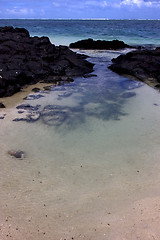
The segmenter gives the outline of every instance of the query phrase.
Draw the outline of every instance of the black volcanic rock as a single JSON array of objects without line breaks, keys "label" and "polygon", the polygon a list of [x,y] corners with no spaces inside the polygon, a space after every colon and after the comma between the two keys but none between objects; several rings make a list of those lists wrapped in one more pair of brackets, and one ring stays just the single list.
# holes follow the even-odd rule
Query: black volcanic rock
[{"label": "black volcanic rock", "polygon": [[115,59],[112,59],[113,64],[108,68],[115,72],[121,74],[125,74],[130,75],[144,82],[153,87],[160,87],[160,48],[156,48],[155,50],[138,50],[131,52],[130,52],[125,55],[121,55]]},{"label": "black volcanic rock", "polygon": [[132,47],[126,44],[122,41],[116,40],[111,41],[99,40],[96,41],[90,38],[89,39],[81,40],[74,43],[71,43],[69,47],[72,48],[86,49],[90,50],[88,49],[106,50],[114,50],[126,48],[132,48]]},{"label": "black volcanic rock", "polygon": [[0,108],[5,108],[5,106],[1,101],[0,104]]},{"label": "black volcanic rock", "polygon": [[61,46],[57,47],[51,43],[48,37],[30,37],[29,33],[26,29],[22,28],[4,27],[0,27],[0,97],[9,96],[20,90],[23,85],[35,83],[42,80],[47,82],[47,78],[51,82],[61,81],[61,79],[65,77],[71,81],[74,76],[78,76],[83,75],[87,73],[92,72],[93,64],[85,60],[86,56],[78,54],[72,51],[66,46]]}]

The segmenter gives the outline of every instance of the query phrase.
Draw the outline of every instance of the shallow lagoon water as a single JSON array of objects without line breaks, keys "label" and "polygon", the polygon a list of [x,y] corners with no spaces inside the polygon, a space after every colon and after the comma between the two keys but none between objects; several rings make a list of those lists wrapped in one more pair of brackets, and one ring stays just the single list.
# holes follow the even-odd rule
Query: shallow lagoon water
[{"label": "shallow lagoon water", "polygon": [[[1,111],[6,113],[5,119],[1,119],[0,134],[1,138],[0,185],[0,231],[0,236],[2,240],[9,239],[53,239],[58,240],[63,239],[110,239],[145,239],[150,240],[152,236],[158,236],[153,229],[153,223],[159,219],[159,214],[154,218],[148,217],[137,220],[135,212],[141,211],[142,202],[150,198],[154,199],[160,195],[159,184],[160,180],[159,167],[159,148],[160,134],[159,130],[160,108],[160,97],[159,92],[141,83],[111,72],[107,67],[110,63],[112,57],[116,57],[118,53],[110,51],[87,51],[86,53],[90,56],[89,60],[95,63],[94,72],[98,77],[78,78],[72,83],[65,83],[34,94],[35,96],[42,95],[39,99],[31,100],[33,93],[28,96],[28,100],[24,100],[9,108]],[[37,109],[23,110],[30,114],[39,114],[39,119],[35,122],[22,119],[22,113],[17,113],[24,108],[15,108],[22,104],[39,105]],[[26,152],[26,157],[21,160],[12,157],[8,154],[8,150],[21,150]],[[148,224],[152,222],[152,228]],[[139,227],[135,226],[138,221]]]}]

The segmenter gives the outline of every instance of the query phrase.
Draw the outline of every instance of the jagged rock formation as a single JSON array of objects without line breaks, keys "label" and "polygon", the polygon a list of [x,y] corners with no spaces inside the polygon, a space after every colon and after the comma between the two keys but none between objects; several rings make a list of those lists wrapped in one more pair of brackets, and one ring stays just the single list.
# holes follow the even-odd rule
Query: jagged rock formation
[{"label": "jagged rock formation", "polygon": [[48,37],[30,37],[29,33],[26,29],[22,28],[4,27],[0,27],[0,97],[9,96],[20,90],[22,86],[40,81],[50,82],[63,81],[73,81],[72,77],[82,75],[91,72],[94,65],[85,60],[86,56],[84,55],[77,54],[65,46],[61,46],[57,47],[51,43]]},{"label": "jagged rock formation", "polygon": [[144,82],[153,87],[157,87],[160,88],[160,47],[153,50],[138,50],[131,52],[130,52],[125,55],[121,55],[115,59],[112,59],[113,64],[109,67],[111,70],[117,73],[130,75]]},{"label": "jagged rock formation", "polygon": [[90,49],[105,50],[116,50],[126,48],[132,48],[132,47],[126,44],[122,41],[116,40],[111,41],[99,40],[96,41],[90,38],[89,39],[81,40],[74,43],[71,43],[69,47],[72,48],[84,49],[88,50]]}]

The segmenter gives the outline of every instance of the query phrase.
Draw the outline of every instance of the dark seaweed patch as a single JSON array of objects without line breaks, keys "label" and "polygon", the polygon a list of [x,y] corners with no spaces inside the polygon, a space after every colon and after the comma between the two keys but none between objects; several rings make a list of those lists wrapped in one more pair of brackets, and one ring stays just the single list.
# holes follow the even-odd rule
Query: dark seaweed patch
[{"label": "dark seaweed patch", "polygon": [[33,111],[37,111],[40,107],[42,105],[31,106],[33,105],[27,104],[22,104],[18,106],[15,108],[20,109]]},{"label": "dark seaweed patch", "polygon": [[24,100],[34,100],[44,97],[44,95],[40,94],[35,94],[37,95],[32,94],[28,95],[25,99],[24,97]]},{"label": "dark seaweed patch", "polygon": [[14,123],[15,122],[23,121],[31,123],[39,120],[40,116],[40,112],[36,112],[32,111],[33,112],[27,112],[29,113],[25,115],[27,116],[13,119]]},{"label": "dark seaweed patch", "polygon": [[65,109],[58,109],[58,108],[54,106],[50,106],[50,105],[45,107],[41,114],[41,118],[44,124],[51,126],[59,126],[63,124],[67,117],[67,113]]}]

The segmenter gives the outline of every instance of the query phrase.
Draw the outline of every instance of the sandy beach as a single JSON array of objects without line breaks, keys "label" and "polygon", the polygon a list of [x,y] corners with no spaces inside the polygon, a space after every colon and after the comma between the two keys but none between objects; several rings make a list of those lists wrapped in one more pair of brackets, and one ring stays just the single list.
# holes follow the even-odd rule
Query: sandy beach
[{"label": "sandy beach", "polygon": [[[72,131],[65,130],[64,126],[59,132],[55,127],[49,127],[39,122],[31,123],[11,121],[18,115],[16,107],[29,92],[32,86],[13,97],[4,99],[7,109],[0,110],[7,115],[1,120],[0,133],[1,138],[0,179],[0,212],[0,239],[31,240],[51,239],[58,240],[82,239],[93,240],[101,239],[114,240],[144,240],[159,239],[160,233],[159,225],[160,211],[160,194],[159,185],[160,181],[159,146],[160,135],[158,131],[160,113],[158,109],[160,102],[159,93],[146,85],[135,90],[137,96],[125,105],[125,110],[129,115],[122,117],[120,121],[104,121],[89,117],[83,125]],[[13,149],[26,151],[26,156],[22,161],[9,155],[8,151]],[[58,93],[53,92],[52,97],[56,99]],[[33,102],[43,104],[44,99]],[[145,99],[147,94],[149,98]]]}]

